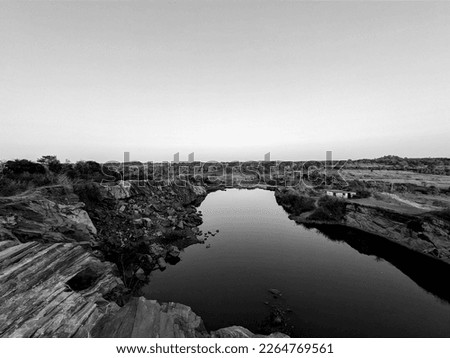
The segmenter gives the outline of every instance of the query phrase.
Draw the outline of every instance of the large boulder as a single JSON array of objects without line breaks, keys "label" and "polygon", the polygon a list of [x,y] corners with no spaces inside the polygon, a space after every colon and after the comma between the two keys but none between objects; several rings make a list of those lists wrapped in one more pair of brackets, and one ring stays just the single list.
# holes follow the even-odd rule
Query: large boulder
[{"label": "large boulder", "polygon": [[269,336],[257,335],[245,328],[238,326],[234,326],[217,330],[209,334],[206,330],[201,318],[194,313],[190,307],[179,303],[159,303],[154,300],[149,300],[142,297],[138,298],[134,298],[118,311],[104,316],[96,325],[92,331],[93,337],[132,338],[191,338],[195,337],[234,338],[248,338],[261,337],[284,338],[289,336],[279,333],[274,333]]},{"label": "large boulder", "polygon": [[108,185],[102,185],[100,186],[104,192],[106,197],[111,197],[118,200],[122,199],[126,199],[131,197],[131,191],[132,185],[130,181],[123,181],[123,180],[116,183]]},{"label": "large boulder", "polygon": [[79,202],[75,204],[59,204],[42,196],[38,191],[31,194],[5,198],[0,198],[0,239],[13,239],[21,242],[36,241],[43,243],[60,242],[76,242],[91,243],[96,242],[96,237],[97,231],[86,211],[83,208],[84,204]]},{"label": "large boulder", "polygon": [[128,303],[117,312],[107,315],[100,320],[92,331],[93,337],[136,338],[182,338],[205,337],[207,334],[202,321],[200,317],[193,312],[190,307],[177,303],[164,303],[160,304],[156,301],[150,300],[141,297],[131,299]]}]

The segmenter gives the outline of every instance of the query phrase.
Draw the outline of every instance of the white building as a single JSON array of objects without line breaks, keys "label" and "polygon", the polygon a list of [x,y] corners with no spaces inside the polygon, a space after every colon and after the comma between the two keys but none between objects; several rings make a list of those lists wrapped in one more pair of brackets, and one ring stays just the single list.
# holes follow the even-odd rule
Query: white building
[{"label": "white building", "polygon": [[352,198],[356,196],[356,192],[339,190],[327,190],[326,194],[329,196],[333,196],[335,197],[348,199]]}]

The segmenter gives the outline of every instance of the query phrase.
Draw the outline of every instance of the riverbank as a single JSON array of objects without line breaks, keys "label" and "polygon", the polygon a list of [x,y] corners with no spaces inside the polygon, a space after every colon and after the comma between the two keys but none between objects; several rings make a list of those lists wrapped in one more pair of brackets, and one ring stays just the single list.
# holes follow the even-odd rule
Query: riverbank
[{"label": "riverbank", "polygon": [[306,192],[293,189],[282,189],[274,192],[278,202],[290,214],[290,218],[300,224],[321,225],[340,225],[361,230],[390,240],[418,252],[450,264],[450,221],[445,210],[428,210],[408,205],[401,205],[384,200],[380,200],[384,197],[378,194],[378,198],[353,199],[340,199],[326,196],[324,192],[316,192],[311,195]]}]

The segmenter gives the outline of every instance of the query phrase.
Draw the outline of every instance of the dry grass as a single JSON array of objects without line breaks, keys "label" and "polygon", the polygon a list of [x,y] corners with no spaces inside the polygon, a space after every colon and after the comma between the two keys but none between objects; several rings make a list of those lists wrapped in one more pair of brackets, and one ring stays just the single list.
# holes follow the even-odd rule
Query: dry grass
[{"label": "dry grass", "polygon": [[434,186],[440,189],[448,189],[450,186],[450,176],[443,175],[425,174],[418,173],[407,171],[385,170],[372,170],[351,169],[349,170],[342,170],[343,176],[346,180],[376,181],[398,184],[404,183],[405,184],[412,184],[420,186]]}]

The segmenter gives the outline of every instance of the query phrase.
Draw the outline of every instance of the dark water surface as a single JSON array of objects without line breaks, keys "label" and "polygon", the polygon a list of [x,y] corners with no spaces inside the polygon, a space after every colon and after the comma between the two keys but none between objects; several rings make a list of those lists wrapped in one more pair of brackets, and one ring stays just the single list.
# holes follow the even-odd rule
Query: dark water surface
[{"label": "dark water surface", "polygon": [[[309,229],[294,223],[276,202],[273,192],[261,190],[232,190],[210,193],[201,206],[204,222],[201,228],[204,232],[221,230],[215,237],[211,237],[203,244],[190,246],[181,253],[181,261],[162,272],[152,272],[151,283],[143,289],[146,298],[178,302],[191,306],[195,313],[201,316],[208,331],[232,325],[241,325],[256,331],[260,322],[268,316],[269,310],[265,300],[293,310],[287,317],[294,327],[293,336],[302,337],[450,337],[450,277],[448,267],[377,237],[352,230],[330,227]],[[267,292],[271,287],[282,291],[282,297],[276,300]]]}]

